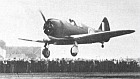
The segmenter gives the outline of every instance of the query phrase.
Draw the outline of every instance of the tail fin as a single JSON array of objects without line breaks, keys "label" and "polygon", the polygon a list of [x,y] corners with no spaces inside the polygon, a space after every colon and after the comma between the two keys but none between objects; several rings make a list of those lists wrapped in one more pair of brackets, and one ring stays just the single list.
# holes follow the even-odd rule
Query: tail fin
[{"label": "tail fin", "polygon": [[109,23],[106,17],[104,17],[103,21],[102,21],[98,30],[103,31],[110,31],[110,28]]}]

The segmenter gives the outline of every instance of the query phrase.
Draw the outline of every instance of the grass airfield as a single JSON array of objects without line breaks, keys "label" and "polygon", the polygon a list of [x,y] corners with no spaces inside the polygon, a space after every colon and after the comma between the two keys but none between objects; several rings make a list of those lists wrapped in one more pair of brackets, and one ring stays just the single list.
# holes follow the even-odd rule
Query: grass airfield
[{"label": "grass airfield", "polygon": [[92,73],[88,72],[87,73],[85,72],[80,72],[82,73],[77,72],[71,73],[72,72],[68,73],[69,72],[65,73],[60,73],[56,72],[58,73],[1,73],[0,75],[0,79],[140,79],[140,73],[96,73],[90,72]]}]

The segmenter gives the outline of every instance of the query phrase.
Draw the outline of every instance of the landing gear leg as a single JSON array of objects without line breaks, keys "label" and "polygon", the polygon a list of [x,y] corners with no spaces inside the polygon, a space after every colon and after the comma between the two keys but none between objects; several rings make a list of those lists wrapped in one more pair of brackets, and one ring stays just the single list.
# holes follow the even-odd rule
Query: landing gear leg
[{"label": "landing gear leg", "polygon": [[101,47],[104,48],[104,43],[103,41]]},{"label": "landing gear leg", "polygon": [[70,51],[72,56],[76,56],[79,51],[78,49],[78,45],[76,41],[74,41],[74,44]]},{"label": "landing gear leg", "polygon": [[46,59],[47,58],[50,56],[49,45],[48,43],[45,43],[44,48],[42,51],[42,53]]}]

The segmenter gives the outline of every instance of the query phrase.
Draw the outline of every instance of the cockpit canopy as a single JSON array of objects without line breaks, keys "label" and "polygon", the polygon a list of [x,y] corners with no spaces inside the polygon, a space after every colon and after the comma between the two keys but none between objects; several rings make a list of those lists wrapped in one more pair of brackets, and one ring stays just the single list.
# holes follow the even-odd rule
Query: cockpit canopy
[{"label": "cockpit canopy", "polygon": [[76,21],[72,19],[68,19],[68,21],[67,22],[75,26],[77,26],[82,27],[82,26],[81,22]]}]

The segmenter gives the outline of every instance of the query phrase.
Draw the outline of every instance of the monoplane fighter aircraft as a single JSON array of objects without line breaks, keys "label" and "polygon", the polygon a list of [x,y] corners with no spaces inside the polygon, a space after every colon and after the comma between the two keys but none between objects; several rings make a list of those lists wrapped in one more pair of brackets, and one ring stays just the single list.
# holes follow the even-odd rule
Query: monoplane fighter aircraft
[{"label": "monoplane fighter aircraft", "polygon": [[110,31],[110,28],[109,23],[106,17],[105,16],[101,23],[98,29],[99,30],[96,30],[83,24],[78,25],[74,20],[70,19],[69,18],[69,22],[67,21],[65,21],[57,19],[51,18],[47,20],[46,19],[42,12],[40,10],[41,16],[42,14],[43,19],[45,22],[43,28],[44,32],[48,37],[48,39],[38,40],[32,40],[19,38],[20,40],[31,41],[43,43],[45,44],[44,47],[43,51],[42,49],[42,53],[46,59],[47,58],[50,56],[49,45],[49,44],[60,45],[68,45],[73,44],[73,45],[70,51],[72,56],[76,56],[79,51],[78,50],[78,44],[86,44],[95,43],[99,43],[103,44],[101,45],[102,49],[104,46],[104,42],[108,42],[110,39],[110,38],[123,35],[128,34],[135,32],[134,30],[124,30]]}]

